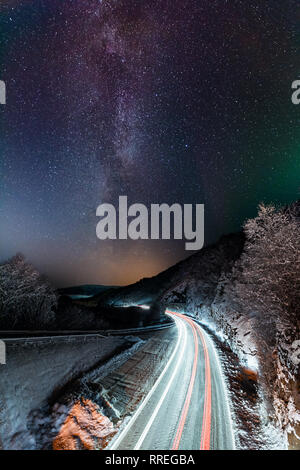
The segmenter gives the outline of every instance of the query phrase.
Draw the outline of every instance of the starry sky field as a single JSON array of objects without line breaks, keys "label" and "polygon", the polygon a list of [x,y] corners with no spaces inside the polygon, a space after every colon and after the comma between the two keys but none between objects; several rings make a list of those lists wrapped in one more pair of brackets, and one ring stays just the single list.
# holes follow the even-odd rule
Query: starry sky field
[{"label": "starry sky field", "polygon": [[101,241],[96,238],[96,207],[103,202],[117,203],[118,195],[127,195],[130,203],[205,203],[205,244],[213,243],[223,234],[239,230],[245,218],[255,215],[257,204],[261,201],[285,204],[299,197],[300,177],[300,151],[299,108],[291,103],[291,83],[300,77],[299,36],[300,9],[298,0],[230,0],[6,0],[0,4],[0,78],[7,84],[7,104],[0,109],[1,130],[0,149],[0,256],[2,261],[20,251],[58,286],[88,283],[103,284],[127,284],[160,271],[192,253],[184,250],[184,241]]}]

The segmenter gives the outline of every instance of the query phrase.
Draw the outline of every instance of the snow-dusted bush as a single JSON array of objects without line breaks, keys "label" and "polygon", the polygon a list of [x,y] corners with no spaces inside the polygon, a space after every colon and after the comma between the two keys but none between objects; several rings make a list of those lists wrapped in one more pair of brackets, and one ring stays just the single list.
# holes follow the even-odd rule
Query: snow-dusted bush
[{"label": "snow-dusted bush", "polygon": [[279,321],[283,324],[298,321],[300,313],[300,222],[293,210],[280,209],[276,210],[275,206],[260,204],[257,218],[248,220],[244,226],[246,241],[244,252],[236,268],[234,289],[237,297],[243,305],[244,309],[259,312],[264,323]]},{"label": "snow-dusted bush", "polygon": [[0,265],[0,328],[6,328],[23,327],[21,328],[40,327],[48,326],[55,321],[55,315],[53,310],[56,305],[57,301],[56,295],[54,290],[46,279],[41,276],[30,264],[25,261],[23,255],[19,254],[8,261]]}]

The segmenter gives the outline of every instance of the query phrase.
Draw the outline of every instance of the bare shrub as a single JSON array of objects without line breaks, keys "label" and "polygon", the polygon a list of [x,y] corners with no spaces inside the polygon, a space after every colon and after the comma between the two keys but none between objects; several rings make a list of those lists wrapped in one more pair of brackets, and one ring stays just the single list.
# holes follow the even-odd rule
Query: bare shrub
[{"label": "bare shrub", "polygon": [[299,321],[300,307],[300,225],[299,220],[292,210],[277,209],[272,205],[260,204],[257,217],[246,222],[244,226],[246,237],[245,249],[233,272],[234,281],[232,291],[236,300],[247,311],[253,314],[257,311],[263,323],[271,323],[280,321],[282,325]]},{"label": "bare shrub", "polygon": [[36,327],[42,327],[47,326],[53,323],[55,319],[54,308],[56,306],[57,300],[55,292],[47,280],[40,275],[29,263],[25,262],[23,255],[19,254],[8,261],[0,265],[0,328],[10,328],[19,327],[25,328]]}]

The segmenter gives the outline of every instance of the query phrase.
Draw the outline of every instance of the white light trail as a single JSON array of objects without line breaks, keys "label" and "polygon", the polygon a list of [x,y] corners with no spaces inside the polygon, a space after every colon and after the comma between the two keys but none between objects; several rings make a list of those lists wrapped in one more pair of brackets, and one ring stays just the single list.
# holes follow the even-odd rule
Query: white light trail
[{"label": "white light trail", "polygon": [[134,449],[135,450],[139,450],[157,415],[160,409],[162,404],[165,399],[168,392],[181,365],[186,346],[187,334],[187,330],[185,322],[180,319],[178,324],[176,320],[177,328],[182,328],[183,326],[184,331],[184,335],[183,344],[181,348],[180,356],[172,375],[157,405],[146,426],[141,436]]},{"label": "white light trail", "polygon": [[[176,324],[178,329],[178,337],[177,341],[176,346],[170,358],[161,374],[143,401],[140,406],[132,417],[127,426],[123,430],[115,441],[112,441],[111,446],[110,444],[107,449],[116,450],[123,439],[130,429],[146,405],[157,388],[159,384],[167,372],[173,361],[176,357],[184,333],[186,337],[186,327],[183,321],[179,320],[180,319],[175,319]],[[181,351],[185,350],[182,347]]]}]

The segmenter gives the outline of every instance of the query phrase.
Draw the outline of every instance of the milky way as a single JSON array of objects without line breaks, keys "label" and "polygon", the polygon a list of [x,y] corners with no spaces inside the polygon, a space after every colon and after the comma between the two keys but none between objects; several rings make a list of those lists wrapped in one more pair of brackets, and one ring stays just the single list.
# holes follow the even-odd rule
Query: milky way
[{"label": "milky way", "polygon": [[259,201],[286,203],[297,198],[300,174],[298,108],[291,104],[291,82],[299,77],[298,1],[261,1],[147,0],[30,0],[11,0],[0,4],[0,79],[5,80],[8,92],[7,105],[1,108],[1,177],[0,228],[1,260],[21,251],[58,285],[85,283],[125,284],[160,271],[190,253],[184,252],[184,243],[171,241],[101,242],[96,238],[96,207],[103,202],[115,203],[120,195],[127,195],[130,203],[206,203],[206,244],[214,241],[222,234],[238,230],[246,217],[253,216]]}]

